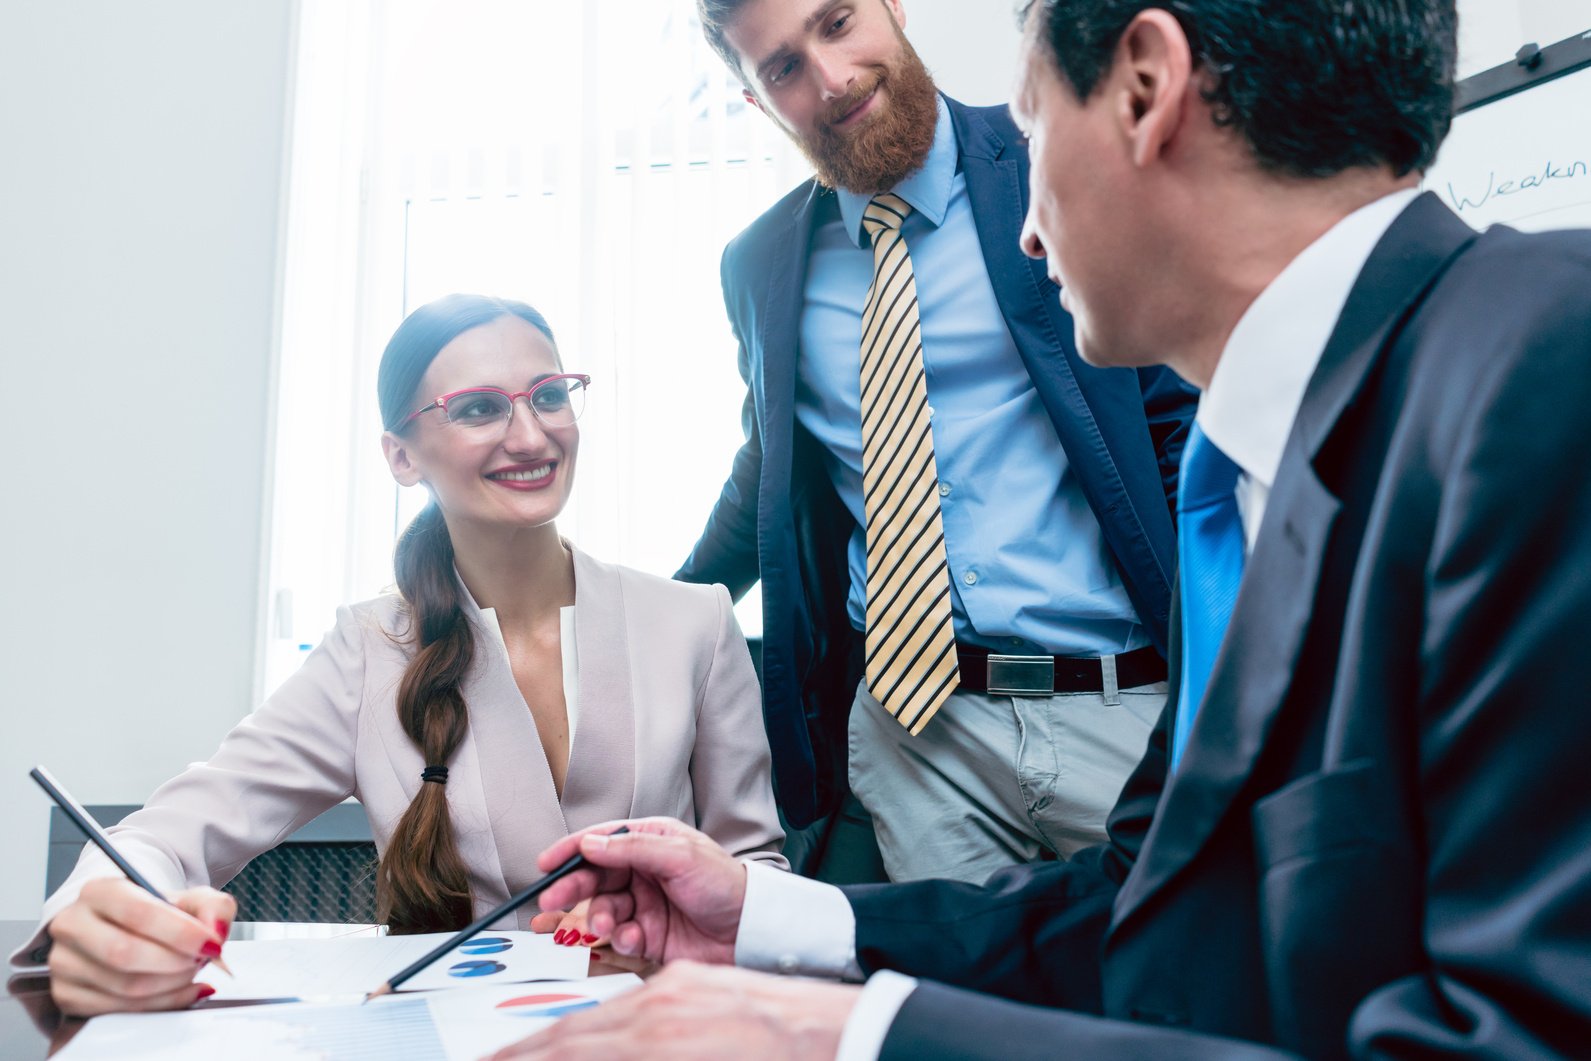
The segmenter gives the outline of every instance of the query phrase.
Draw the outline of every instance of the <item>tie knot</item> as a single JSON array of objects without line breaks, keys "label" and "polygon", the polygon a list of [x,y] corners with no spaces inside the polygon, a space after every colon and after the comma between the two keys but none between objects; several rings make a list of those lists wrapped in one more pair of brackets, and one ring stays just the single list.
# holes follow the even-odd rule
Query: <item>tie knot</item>
[{"label": "tie knot", "polygon": [[1204,432],[1201,426],[1195,421],[1182,455],[1181,474],[1179,489],[1179,509],[1189,510],[1216,503],[1235,503],[1234,492],[1240,472],[1239,468]]},{"label": "tie knot", "polygon": [[875,197],[866,208],[862,221],[862,226],[872,240],[876,240],[883,231],[898,231],[912,207],[903,199],[892,193],[884,193]]}]

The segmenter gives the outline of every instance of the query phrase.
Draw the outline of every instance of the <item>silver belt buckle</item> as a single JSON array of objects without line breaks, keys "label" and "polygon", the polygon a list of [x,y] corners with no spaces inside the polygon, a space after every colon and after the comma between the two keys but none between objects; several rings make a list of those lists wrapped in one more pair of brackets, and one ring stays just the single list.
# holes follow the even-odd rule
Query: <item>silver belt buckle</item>
[{"label": "silver belt buckle", "polygon": [[986,686],[988,694],[1018,696],[1054,696],[1054,658],[1047,656],[991,655],[987,656]]}]

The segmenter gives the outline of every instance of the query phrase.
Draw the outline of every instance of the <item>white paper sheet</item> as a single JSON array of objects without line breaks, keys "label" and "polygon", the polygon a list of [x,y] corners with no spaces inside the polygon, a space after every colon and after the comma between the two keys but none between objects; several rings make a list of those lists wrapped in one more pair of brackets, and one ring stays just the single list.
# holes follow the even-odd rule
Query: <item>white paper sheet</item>
[{"label": "white paper sheet", "polygon": [[[213,1001],[288,999],[343,1001],[361,998],[447,938],[447,934],[423,934],[374,938],[287,939],[228,942],[222,956],[235,975],[231,978],[209,966],[197,978],[217,988]],[[541,980],[571,981],[585,978],[589,965],[589,949],[583,946],[567,947],[554,944],[551,935],[519,931],[484,931],[403,984],[399,992],[439,990],[476,985],[518,983]]]},{"label": "white paper sheet", "polygon": [[639,986],[640,979],[628,973],[578,981],[481,987],[383,997],[363,1006],[356,1003],[292,1003],[202,1007],[176,1013],[115,1015],[93,1018],[56,1057],[56,1061],[299,1061],[473,1061],[543,1029],[563,1015],[594,1005]]}]

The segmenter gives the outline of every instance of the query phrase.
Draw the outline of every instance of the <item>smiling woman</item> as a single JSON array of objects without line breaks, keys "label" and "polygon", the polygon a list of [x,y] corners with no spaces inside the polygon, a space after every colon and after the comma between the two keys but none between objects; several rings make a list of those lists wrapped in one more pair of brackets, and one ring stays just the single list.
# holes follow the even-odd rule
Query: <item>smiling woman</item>
[{"label": "smiling woman", "polygon": [[[215,755],[164,785],[114,832],[118,845],[182,910],[154,904],[92,851],[46,905],[38,933],[13,961],[51,940],[52,991],[64,1009],[77,1013],[186,1006],[204,989],[192,982],[214,942],[193,936],[195,916],[228,927],[232,900],[212,890],[283,836],[351,794],[365,806],[380,857],[376,886],[382,918],[397,932],[454,930],[538,877],[536,854],[572,830],[639,813],[692,822],[738,855],[784,867],[757,681],[725,588],[676,582],[597,561],[563,539],[555,523],[574,483],[586,375],[565,372],[550,325],[528,305],[475,295],[451,295],[417,309],[386,345],[378,376],[383,448],[394,479],[425,490],[430,500],[399,539],[395,559],[399,592],[341,609],[332,632],[273,696],[229,734]],[[534,922],[566,945],[599,943],[577,910]]]}]

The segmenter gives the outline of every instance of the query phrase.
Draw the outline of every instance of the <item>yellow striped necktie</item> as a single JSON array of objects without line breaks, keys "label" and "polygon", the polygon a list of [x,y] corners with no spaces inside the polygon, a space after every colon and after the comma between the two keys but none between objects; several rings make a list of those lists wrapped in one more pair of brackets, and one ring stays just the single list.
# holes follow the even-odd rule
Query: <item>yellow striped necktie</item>
[{"label": "yellow striped necktie", "polygon": [[866,525],[866,678],[869,691],[911,734],[918,734],[957,686],[959,676],[950,606],[950,587],[925,379],[916,291],[911,259],[900,228],[911,207],[898,196],[886,193],[871,200],[861,223],[873,242],[874,274],[862,312],[861,374],[864,510]]}]

